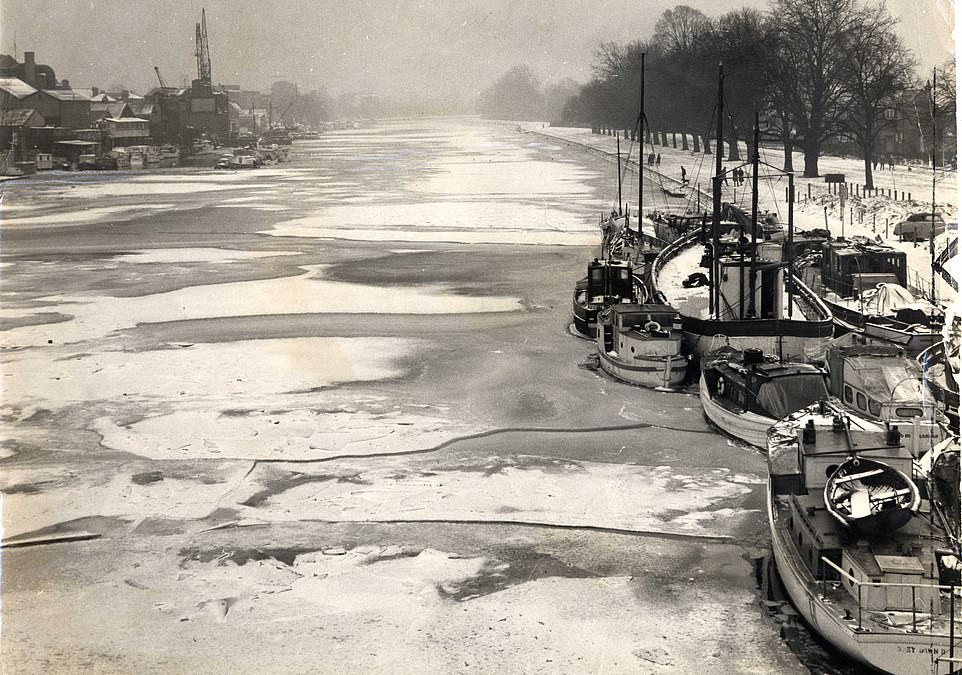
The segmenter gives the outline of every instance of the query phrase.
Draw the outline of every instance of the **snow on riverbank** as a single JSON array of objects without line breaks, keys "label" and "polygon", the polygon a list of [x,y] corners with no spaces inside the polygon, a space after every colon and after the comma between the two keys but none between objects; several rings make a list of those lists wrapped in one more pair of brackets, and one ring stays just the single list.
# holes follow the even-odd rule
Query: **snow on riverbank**
[{"label": "snow on riverbank", "polygon": [[[838,196],[829,194],[823,178],[803,178],[797,171],[795,182],[798,198],[795,211],[795,225],[801,229],[826,228],[825,208],[828,207],[828,227],[833,235],[864,236],[874,240],[877,234],[888,244],[906,252],[908,265],[917,281],[927,290],[932,275],[928,242],[899,242],[894,233],[895,225],[912,214],[931,211],[932,173],[923,167],[900,166],[893,170],[875,171],[876,188],[911,193],[913,201],[905,201],[881,197],[848,197],[843,226]],[[710,191],[710,176],[713,171],[713,159],[702,154],[658,145],[645,151],[661,154],[661,163],[656,169],[670,179],[679,179],[684,166],[692,185],[700,185],[703,190]],[[524,125],[532,134],[560,139],[612,155],[616,149],[616,139],[611,136],[594,134],[588,129],[530,125]],[[958,216],[958,172],[940,170],[936,177],[937,210],[947,222],[955,222]],[[864,178],[864,167],[861,160],[824,156],[818,161],[821,173],[844,173],[847,181],[861,184]],[[782,179],[773,186],[764,187],[759,194],[760,209],[778,212],[784,222],[787,218],[785,196],[788,179]],[[937,277],[937,294],[947,305],[956,303],[959,295],[943,280]],[[658,180],[648,178],[645,200],[652,209],[662,208],[663,200],[656,196]],[[743,203],[747,193],[744,187],[723,186],[723,200]],[[954,228],[935,238],[936,255],[958,234]],[[762,148],[762,160],[781,167],[783,157],[770,148]],[[622,155],[638,160],[638,145],[621,140]],[[960,275],[958,256],[949,265],[958,279]],[[794,166],[803,167],[802,153],[794,153]],[[742,163],[726,161],[723,166],[728,170]],[[711,206],[707,201],[702,200],[702,210]],[[742,145],[743,162],[747,156]],[[806,199],[810,189],[813,198]],[[886,219],[889,225],[886,237]]]}]

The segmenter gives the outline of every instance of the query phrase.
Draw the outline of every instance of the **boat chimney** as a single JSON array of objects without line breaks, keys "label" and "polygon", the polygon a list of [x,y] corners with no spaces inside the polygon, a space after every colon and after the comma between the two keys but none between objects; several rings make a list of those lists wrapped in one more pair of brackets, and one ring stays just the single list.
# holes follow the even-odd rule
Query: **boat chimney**
[{"label": "boat chimney", "polygon": [[814,445],[816,441],[816,430],[814,420],[810,418],[807,422],[803,430],[803,443],[810,445]]},{"label": "boat chimney", "polygon": [[840,415],[836,415],[833,417],[832,426],[833,432],[837,433],[844,432],[845,428],[843,417]]},{"label": "boat chimney", "polygon": [[897,446],[901,444],[901,432],[898,427],[893,425],[886,429],[885,442],[887,446]]},{"label": "boat chimney", "polygon": [[757,348],[748,348],[743,351],[743,364],[746,366],[750,366],[764,362],[764,356],[762,350]]}]

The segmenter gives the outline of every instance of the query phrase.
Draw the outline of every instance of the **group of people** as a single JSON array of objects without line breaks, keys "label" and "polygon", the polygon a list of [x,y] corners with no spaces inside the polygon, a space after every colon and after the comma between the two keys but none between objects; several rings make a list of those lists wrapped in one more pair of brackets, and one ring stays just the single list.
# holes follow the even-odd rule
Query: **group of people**
[{"label": "group of people", "polygon": [[660,153],[654,154],[656,153],[650,153],[647,158],[647,162],[648,166],[656,166],[654,165],[660,166],[661,161],[661,157]]},{"label": "group of people", "polygon": [[[738,167],[731,172],[731,174],[734,185],[738,186],[743,185],[745,181],[746,173],[742,167]],[[728,174],[727,172],[723,174],[723,178],[722,182],[726,184],[728,183]]]}]

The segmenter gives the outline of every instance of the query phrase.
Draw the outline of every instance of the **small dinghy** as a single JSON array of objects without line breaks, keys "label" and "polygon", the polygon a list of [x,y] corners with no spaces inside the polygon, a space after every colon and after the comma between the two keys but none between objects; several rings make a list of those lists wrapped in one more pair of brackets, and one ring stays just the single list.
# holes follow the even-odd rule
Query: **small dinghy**
[{"label": "small dinghy", "polygon": [[845,526],[867,535],[876,535],[894,531],[906,524],[918,509],[921,501],[918,488],[905,474],[884,462],[853,456],[839,465],[827,480],[824,491],[824,499],[828,511]]}]

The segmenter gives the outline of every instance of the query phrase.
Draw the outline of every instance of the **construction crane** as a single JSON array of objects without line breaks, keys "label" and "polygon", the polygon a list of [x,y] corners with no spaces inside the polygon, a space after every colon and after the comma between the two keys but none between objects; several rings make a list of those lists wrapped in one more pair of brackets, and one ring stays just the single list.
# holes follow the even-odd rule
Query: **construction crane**
[{"label": "construction crane", "polygon": [[211,84],[211,67],[206,22],[205,9],[202,8],[202,21],[195,24],[195,52],[197,63],[198,80],[207,84]]},{"label": "construction crane", "polygon": [[155,65],[154,67],[161,89],[165,90],[170,88],[165,81],[162,76],[158,66]]}]

